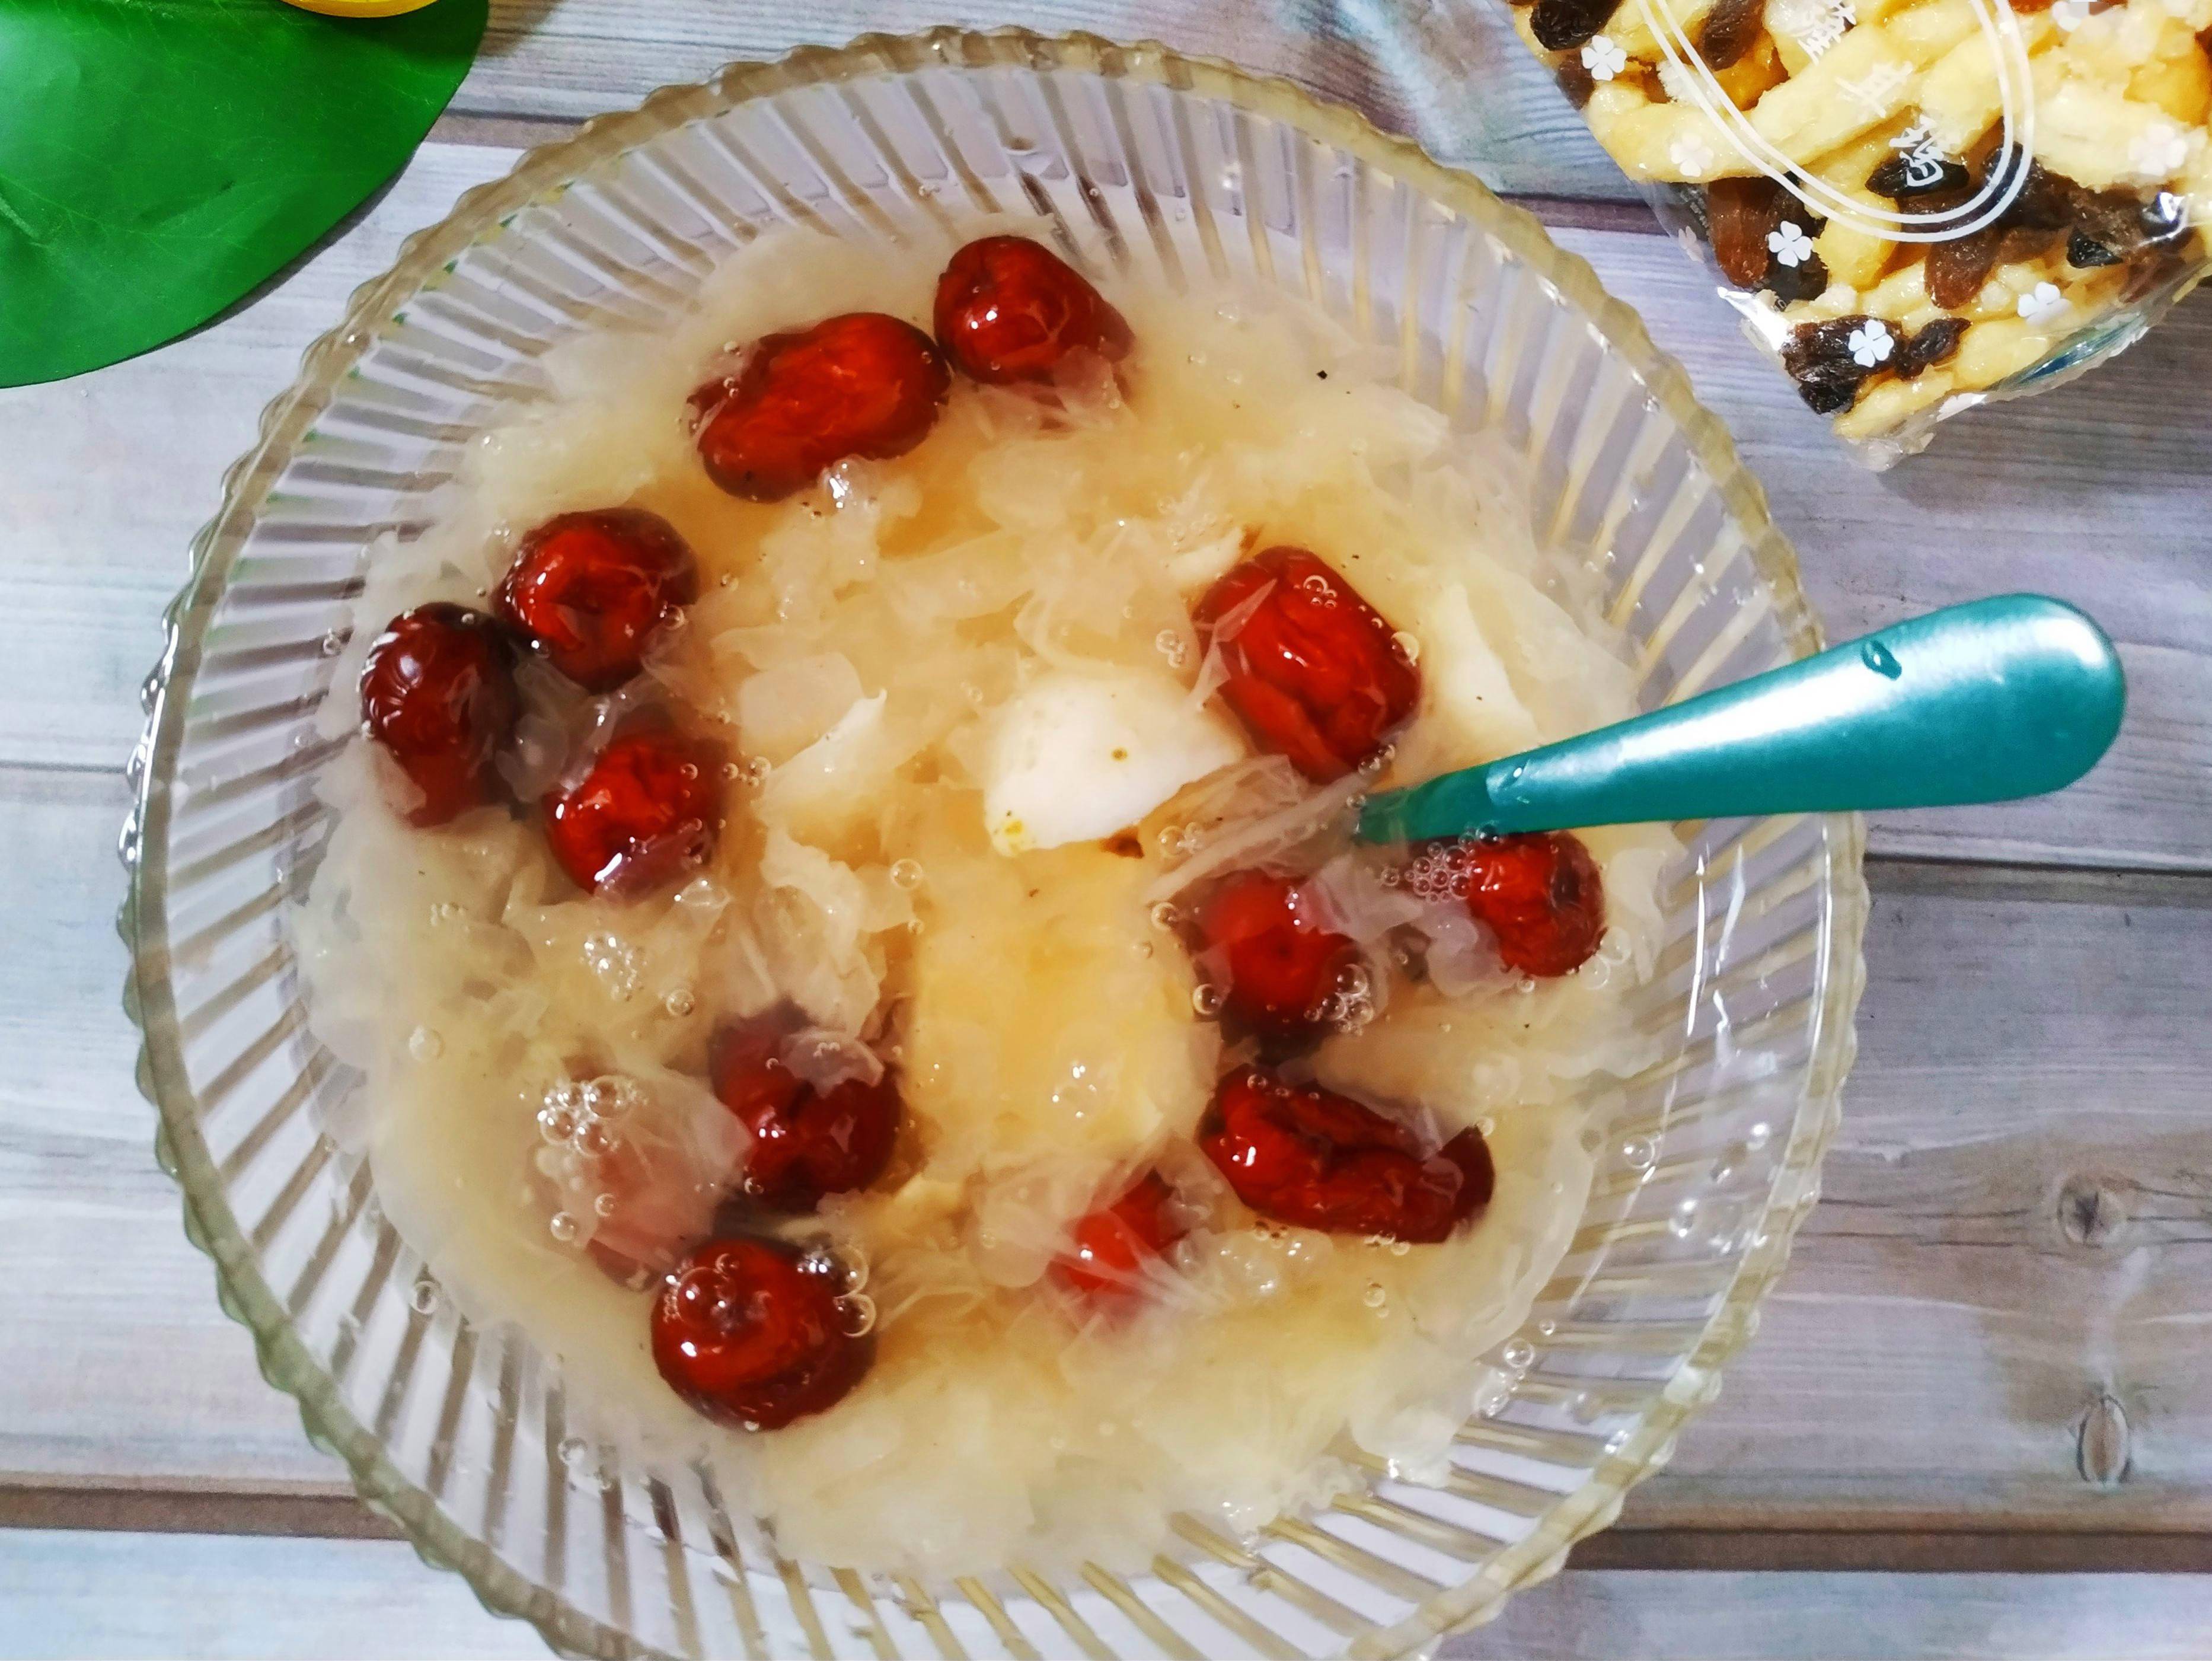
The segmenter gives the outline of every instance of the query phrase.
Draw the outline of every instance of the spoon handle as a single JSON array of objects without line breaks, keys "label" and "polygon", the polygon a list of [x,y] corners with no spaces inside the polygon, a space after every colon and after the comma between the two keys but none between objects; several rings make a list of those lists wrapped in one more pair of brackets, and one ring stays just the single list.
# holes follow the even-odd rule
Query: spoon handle
[{"label": "spoon handle", "polygon": [[1364,806],[1356,834],[1367,842],[1511,833],[1601,824],[1991,802],[2053,791],[2083,776],[2104,753],[2118,731],[2126,700],[2124,672],[2109,638],[2081,611],[2049,597],[2010,594],[1945,608],[1836,647],[1817,655],[1592,733],[1374,797]]}]

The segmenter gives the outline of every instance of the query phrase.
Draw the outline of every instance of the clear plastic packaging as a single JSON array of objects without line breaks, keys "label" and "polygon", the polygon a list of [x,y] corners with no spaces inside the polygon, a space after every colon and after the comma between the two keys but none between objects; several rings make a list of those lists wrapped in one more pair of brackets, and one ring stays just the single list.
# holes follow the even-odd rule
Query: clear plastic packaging
[{"label": "clear plastic packaging", "polygon": [[1700,246],[1749,333],[1790,374],[1805,400],[1877,467],[1923,447],[1938,421],[1965,408],[2052,385],[2129,345],[2212,268],[2203,228],[2212,201],[2212,0],[1500,0],[1605,148],[1644,192],[1669,229]]}]

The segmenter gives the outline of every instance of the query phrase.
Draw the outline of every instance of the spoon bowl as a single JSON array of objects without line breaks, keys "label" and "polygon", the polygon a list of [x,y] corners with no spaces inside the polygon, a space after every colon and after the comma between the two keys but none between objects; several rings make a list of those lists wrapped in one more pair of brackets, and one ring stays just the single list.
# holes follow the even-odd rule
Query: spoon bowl
[{"label": "spoon bowl", "polygon": [[1373,797],[1364,806],[1356,834],[1366,842],[1498,836],[1592,825],[1995,802],[2056,791],[2087,774],[2112,745],[2125,709],[2125,675],[2109,637],[2078,609],[2045,596],[2000,596],[1942,609],[1731,684],[1577,737]]}]

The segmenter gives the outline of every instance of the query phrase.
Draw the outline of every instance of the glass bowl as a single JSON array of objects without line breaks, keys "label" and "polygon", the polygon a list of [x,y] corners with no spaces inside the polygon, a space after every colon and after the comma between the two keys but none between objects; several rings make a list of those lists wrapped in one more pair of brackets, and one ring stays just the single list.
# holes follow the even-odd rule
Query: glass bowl
[{"label": "glass bowl", "polygon": [[316,1129],[356,1081],[309,1034],[283,922],[325,829],[313,782],[332,748],[314,726],[373,544],[420,533],[471,438],[542,391],[539,355],[581,331],[651,326],[681,305],[719,258],[775,222],[912,244],[933,264],[966,214],[1023,212],[1082,261],[1176,284],[1192,271],[1290,288],[1402,356],[1404,384],[1465,429],[1490,428],[1528,456],[1540,530],[1600,572],[1652,706],[1818,649],[1793,557],[1720,424],[1589,268],[1475,182],[1292,87],[1148,45],[945,31],[736,66],[535,151],[404,246],[267,411],[172,610],[133,772],[126,1003],[144,1032],[138,1080],[160,1111],[159,1157],[182,1184],[186,1232],[215,1261],[223,1307],[252,1330],[266,1377],[297,1398],[308,1436],[346,1462],[363,1498],[495,1610],[530,1619],[558,1651],[599,1656],[1400,1655],[1486,1616],[1611,1518],[1719,1382],[1810,1204],[1850,1057],[1866,906],[1857,819],[1802,817],[1680,825],[1687,854],[1663,880],[1668,940],[1634,1011],[1668,1058],[1592,1104],[1606,1141],[1582,1226],[1522,1331],[1497,1352],[1515,1387],[1462,1429],[1449,1482],[1425,1487],[1376,1470],[1369,1491],[1234,1539],[1191,1518],[1146,1574],[1048,1577],[1015,1563],[932,1585],[743,1552],[726,1497],[694,1470],[631,1468],[590,1439],[588,1410],[513,1333],[463,1322],[381,1215],[369,1177]]}]

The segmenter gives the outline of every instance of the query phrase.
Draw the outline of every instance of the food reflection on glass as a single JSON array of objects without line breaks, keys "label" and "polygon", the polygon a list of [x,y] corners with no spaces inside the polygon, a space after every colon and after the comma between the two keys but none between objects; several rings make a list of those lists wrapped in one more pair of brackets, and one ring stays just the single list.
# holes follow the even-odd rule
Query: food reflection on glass
[{"label": "food reflection on glass", "polygon": [[383,1209],[466,1314],[515,1327],[646,1457],[706,1463],[789,1554],[863,1568],[969,1572],[1007,1561],[1146,1563],[1184,1511],[1241,1530],[1358,1485],[1371,1463],[1440,1475],[1455,1429],[1509,1381],[1491,1354],[1522,1323],[1581,1217],[1592,1171],[1590,1100],[1657,1058],[1624,1000],[1652,968],[1669,832],[1654,825],[1377,849],[1351,838],[1361,796],[1628,716],[1635,678],[1597,609],[1597,576],[1541,549],[1510,454],[1401,391],[1396,360],[1280,297],[1100,288],[1040,243],[1003,231],[952,251],[940,277],[796,233],[761,239],[710,282],[685,326],[650,339],[605,335],[548,357],[554,392],[472,451],[442,522],[371,561],[349,656],[361,736],[325,772],[337,826],[292,925],[321,1039],[367,1080],[331,1131],[369,1159]]}]

